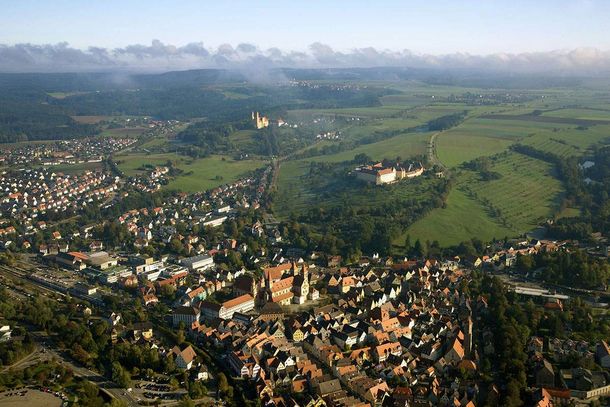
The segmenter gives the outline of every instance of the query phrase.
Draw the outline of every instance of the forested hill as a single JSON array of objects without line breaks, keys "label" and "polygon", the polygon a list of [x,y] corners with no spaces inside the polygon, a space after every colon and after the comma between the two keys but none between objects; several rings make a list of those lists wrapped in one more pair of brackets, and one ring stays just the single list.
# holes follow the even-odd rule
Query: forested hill
[{"label": "forested hill", "polygon": [[264,86],[245,82],[242,73],[214,70],[172,72],[156,75],[94,74],[0,74],[0,142],[64,139],[90,136],[99,133],[99,126],[78,123],[70,116],[114,116],[118,115],[149,116],[159,119],[171,119],[186,120],[203,117],[220,121],[241,119],[252,110],[271,112],[276,109],[309,108],[368,107],[380,105],[378,97],[395,92],[381,87],[348,87],[340,89],[330,85],[310,86],[284,82]]},{"label": "forested hill", "polygon": [[[150,74],[122,72],[102,73],[42,73],[0,74],[0,142],[6,142],[84,137],[99,133],[100,129],[97,125],[77,123],[70,117],[76,115],[145,115],[160,119],[186,120],[203,117],[218,120],[238,120],[246,112],[254,110],[271,112],[280,109],[363,107],[379,106],[379,96],[398,92],[381,85],[357,86],[363,81],[394,81],[413,80],[431,84],[448,83],[455,84],[490,79],[489,75],[480,77],[471,72],[446,72],[406,68],[379,68],[295,69],[273,69],[265,71],[207,69]],[[509,87],[531,82],[531,78],[518,76],[499,81],[496,74],[494,84]],[[551,82],[566,86],[578,83],[578,79],[545,78],[544,84]],[[339,89],[322,81],[354,85]],[[309,81],[320,81],[311,86]]]}]

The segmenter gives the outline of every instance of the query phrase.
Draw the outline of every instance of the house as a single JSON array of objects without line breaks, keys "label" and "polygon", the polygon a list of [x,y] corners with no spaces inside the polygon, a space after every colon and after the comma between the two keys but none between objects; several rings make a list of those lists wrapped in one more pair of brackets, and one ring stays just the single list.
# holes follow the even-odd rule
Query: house
[{"label": "house", "polygon": [[544,387],[551,388],[555,387],[555,373],[552,365],[544,358],[535,371],[535,381],[537,387]]},{"label": "house", "polygon": [[329,379],[331,380],[324,381],[318,384],[317,389],[317,394],[323,398],[332,397],[333,394],[341,392],[342,390],[340,381],[337,379]]},{"label": "house", "polygon": [[108,318],[108,322],[110,325],[112,327],[117,326],[121,319],[121,315],[114,312],[112,312],[110,316]]},{"label": "house", "polygon": [[597,344],[596,349],[595,357],[598,364],[599,364],[604,368],[610,368],[610,348],[606,342],[602,340],[602,341]]},{"label": "house", "polygon": [[444,356],[444,360],[449,364],[455,364],[461,361],[464,357],[464,348],[456,336],[453,341],[447,352],[446,352]]},{"label": "house", "polygon": [[11,333],[12,333],[11,329],[9,325],[2,325],[4,326],[0,326],[0,342],[6,342],[10,340],[11,338]]},{"label": "house", "polygon": [[196,380],[205,381],[207,381],[209,378],[209,373],[208,369],[205,365],[201,365],[199,369],[197,371],[195,377]]},{"label": "house", "polygon": [[220,318],[221,319],[231,319],[235,313],[245,313],[254,309],[254,299],[250,294],[245,294],[227,301],[221,304],[212,303],[208,301],[204,301],[201,306],[202,311],[205,318],[210,319]]},{"label": "house", "polygon": [[186,258],[180,260],[180,264],[192,270],[206,270],[214,266],[214,262],[213,257],[206,254],[203,254],[195,256]]},{"label": "house", "polygon": [[153,327],[152,323],[148,322],[143,322],[133,324],[132,333],[135,340],[142,338],[146,340],[151,340],[153,337]]},{"label": "house", "polygon": [[82,253],[78,252],[71,252],[67,253],[63,252],[60,252],[55,255],[55,261],[60,265],[66,268],[79,271],[85,269],[86,267],[85,261],[90,257]]},{"label": "house", "polygon": [[185,326],[190,327],[195,321],[199,321],[201,314],[200,310],[196,308],[189,306],[182,306],[175,309],[172,317],[173,325],[178,326],[180,322],[183,322]]},{"label": "house", "polygon": [[196,357],[196,354],[192,346],[188,345],[187,347],[182,350],[176,345],[171,351],[171,355],[174,355],[175,357],[176,366],[181,369],[187,370],[191,369],[191,368]]}]

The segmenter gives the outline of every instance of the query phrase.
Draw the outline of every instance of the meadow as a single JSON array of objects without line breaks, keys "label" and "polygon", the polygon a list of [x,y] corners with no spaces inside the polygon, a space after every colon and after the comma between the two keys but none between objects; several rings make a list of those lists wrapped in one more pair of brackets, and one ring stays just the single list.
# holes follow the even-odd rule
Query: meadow
[{"label": "meadow", "polygon": [[194,192],[201,191],[234,181],[244,176],[249,172],[265,165],[265,161],[257,160],[235,160],[227,156],[215,155],[199,159],[193,159],[172,153],[164,153],[160,154],[131,154],[115,157],[119,167],[127,176],[137,176],[146,172],[142,169],[146,165],[166,165],[169,160],[175,168],[179,168],[183,172],[171,180],[167,188],[176,189],[187,192]]},{"label": "meadow", "polygon": [[538,224],[551,217],[557,209],[563,189],[560,182],[555,176],[551,164],[514,152],[505,152],[491,158],[492,164],[491,170],[500,174],[500,179],[489,181],[482,181],[477,173],[466,170],[460,170],[455,174],[456,184],[448,196],[446,207],[435,209],[425,217],[412,225],[406,232],[413,238],[432,241],[437,240],[444,246],[456,244],[470,237],[476,237],[485,241],[518,235],[533,230]]}]

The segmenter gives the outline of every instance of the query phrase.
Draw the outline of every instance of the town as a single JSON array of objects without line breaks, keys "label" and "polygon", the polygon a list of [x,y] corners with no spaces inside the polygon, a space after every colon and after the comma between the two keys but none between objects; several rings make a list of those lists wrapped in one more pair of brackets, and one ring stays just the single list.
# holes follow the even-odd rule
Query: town
[{"label": "town", "polygon": [[489,1],[349,2],[214,2],[3,2],[0,6],[0,350],[0,407],[610,407],[610,58],[608,28],[609,3],[598,0],[560,2]]},{"label": "town", "polygon": [[[100,318],[112,344],[126,343],[174,362],[170,369],[165,361],[158,370],[126,363],[124,380],[133,390],[118,397],[128,404],[189,396],[206,399],[214,388],[216,397],[236,398],[227,381],[263,404],[321,406],[428,405],[474,406],[477,400],[499,398],[496,387],[482,389],[477,379],[494,353],[495,334],[482,323],[491,311],[487,295],[470,296],[468,288],[484,274],[499,274],[508,277],[507,294],[514,291],[524,300],[533,299],[544,312],[561,314],[571,307],[573,292],[566,295],[520,283],[512,275],[521,258],[540,254],[584,250],[570,241],[513,240],[495,244],[481,257],[441,259],[369,255],[350,262],[338,255],[292,246],[293,234],[263,211],[272,171],[270,167],[235,182],[198,194],[169,194],[159,205],[135,208],[118,214],[116,218],[74,227],[61,222],[87,206],[120,207],[131,191],[143,188],[101,171],[69,177],[43,169],[4,174],[3,216],[7,219],[2,230],[4,248],[16,252],[0,266],[3,285],[26,284],[22,292],[29,297],[36,292],[59,298],[74,298],[86,318]],[[604,340],[595,343],[531,336],[522,351],[533,355],[528,365],[531,405],[593,400],[610,394],[610,383],[605,375],[586,369],[561,369],[567,356],[609,368],[610,348]],[[356,169],[358,178],[380,185],[423,174],[422,164],[396,165],[377,164]],[[108,304],[112,301],[134,301],[143,309],[140,323]],[[149,384],[151,379],[172,383],[172,377],[188,377],[184,385]],[[4,324],[3,343],[11,343],[11,332],[22,328]],[[168,168],[155,167],[150,179],[161,178]],[[68,362],[88,360],[70,351]]]}]

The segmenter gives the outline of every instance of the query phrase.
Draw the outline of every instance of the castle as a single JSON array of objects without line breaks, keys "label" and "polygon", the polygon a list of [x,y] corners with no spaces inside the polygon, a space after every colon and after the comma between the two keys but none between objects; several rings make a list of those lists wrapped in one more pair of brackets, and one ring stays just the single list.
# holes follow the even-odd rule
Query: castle
[{"label": "castle", "polygon": [[252,112],[252,120],[255,121],[256,128],[259,129],[265,128],[269,126],[269,119],[265,116],[261,116],[260,117],[259,112]]},{"label": "castle", "polygon": [[423,174],[424,168],[421,163],[410,163],[406,168],[398,164],[394,165],[388,165],[380,162],[373,165],[366,165],[358,167],[355,170],[356,177],[361,180],[378,185],[392,183],[402,179],[416,177]]}]

